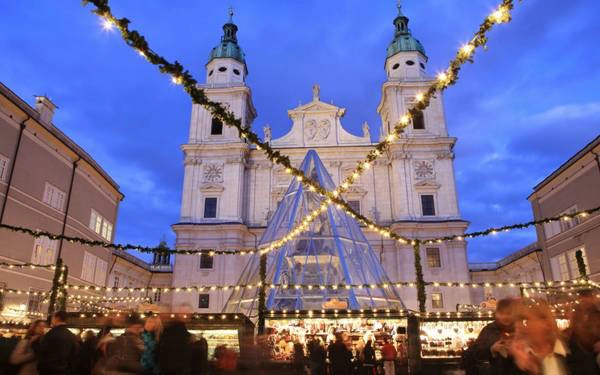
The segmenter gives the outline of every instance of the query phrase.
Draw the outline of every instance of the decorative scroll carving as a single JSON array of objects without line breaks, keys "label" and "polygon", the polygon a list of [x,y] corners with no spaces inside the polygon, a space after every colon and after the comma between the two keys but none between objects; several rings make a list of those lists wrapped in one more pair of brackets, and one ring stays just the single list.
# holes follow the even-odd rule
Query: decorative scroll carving
[{"label": "decorative scroll carving", "polygon": [[413,162],[414,171],[417,180],[435,179],[435,172],[434,168],[433,161],[425,160],[417,160]]},{"label": "decorative scroll carving", "polygon": [[207,183],[223,183],[223,164],[218,164],[213,163],[211,164],[207,164],[203,166],[202,182]]}]

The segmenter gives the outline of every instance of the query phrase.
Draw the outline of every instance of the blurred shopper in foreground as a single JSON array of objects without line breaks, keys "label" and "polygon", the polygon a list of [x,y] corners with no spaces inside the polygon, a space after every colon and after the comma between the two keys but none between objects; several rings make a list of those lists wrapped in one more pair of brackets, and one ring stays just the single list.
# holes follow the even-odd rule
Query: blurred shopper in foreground
[{"label": "blurred shopper in foreground", "polygon": [[141,357],[144,350],[144,346],[141,337],[143,330],[143,323],[137,315],[132,315],[126,319],[126,330],[122,335],[116,338],[114,342],[109,343],[107,348],[106,375],[143,374],[143,369],[141,362]]},{"label": "blurred shopper in foreground", "polygon": [[163,326],[160,317],[156,316],[151,316],[146,321],[144,325],[144,331],[142,334],[142,338],[144,345],[144,350],[142,354],[141,361],[144,372],[147,375],[157,375],[160,373],[156,358],[156,349],[162,333],[163,331]]},{"label": "blurred shopper in foreground", "polygon": [[75,367],[79,344],[76,336],[67,329],[67,313],[64,311],[58,311],[51,317],[51,324],[52,328],[42,339],[39,346],[38,355],[38,370],[40,375],[70,375],[75,372]]},{"label": "blurred shopper in foreground", "polygon": [[31,324],[24,337],[20,340],[10,356],[9,361],[11,365],[18,366],[17,375],[34,375],[38,374],[37,365],[37,357],[36,353],[40,340],[45,333],[46,325],[45,320],[36,320]]},{"label": "blurred shopper in foreground", "polygon": [[176,320],[167,323],[157,347],[157,360],[161,375],[187,375],[191,373],[192,359],[192,337],[186,328],[184,323]]}]

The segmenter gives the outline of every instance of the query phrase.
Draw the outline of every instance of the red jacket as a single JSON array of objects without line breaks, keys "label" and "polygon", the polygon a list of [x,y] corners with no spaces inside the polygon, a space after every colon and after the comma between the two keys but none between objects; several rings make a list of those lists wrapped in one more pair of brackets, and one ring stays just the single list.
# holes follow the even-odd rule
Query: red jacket
[{"label": "red jacket", "polygon": [[382,357],[384,361],[391,361],[395,360],[397,355],[397,351],[396,350],[392,344],[388,342],[384,344],[381,350]]}]

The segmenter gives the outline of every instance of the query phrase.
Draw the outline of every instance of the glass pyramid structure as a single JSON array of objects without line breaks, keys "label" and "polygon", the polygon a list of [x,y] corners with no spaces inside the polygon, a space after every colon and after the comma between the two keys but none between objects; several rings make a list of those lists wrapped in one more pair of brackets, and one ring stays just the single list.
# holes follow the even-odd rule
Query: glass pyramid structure
[{"label": "glass pyramid structure", "polygon": [[[287,285],[304,284],[330,286],[343,284],[368,285],[348,289],[344,287],[301,289],[281,287],[267,288],[266,299],[266,309],[278,311],[337,309],[400,309],[404,306],[394,286],[372,288],[367,286],[389,283],[388,277],[356,221],[334,205],[328,205],[327,210],[323,211],[310,225],[309,229],[276,250],[267,254],[266,284]],[[309,190],[294,178],[278,206],[259,243],[259,249],[284,237],[310,213],[321,205],[324,198]],[[240,288],[232,293],[224,309],[225,313],[243,313],[249,316],[255,316],[258,309],[258,288]],[[318,181],[327,190],[335,190],[335,185],[315,150],[309,150],[299,168],[307,175]],[[239,285],[256,284],[260,281],[260,254],[253,254],[239,278]]]}]

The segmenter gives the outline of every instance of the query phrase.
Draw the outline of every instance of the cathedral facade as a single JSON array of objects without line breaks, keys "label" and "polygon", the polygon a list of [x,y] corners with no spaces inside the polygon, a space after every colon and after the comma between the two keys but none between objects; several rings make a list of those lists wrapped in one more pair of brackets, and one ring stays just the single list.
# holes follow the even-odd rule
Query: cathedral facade
[{"label": "cathedral facade", "polygon": [[[267,160],[261,150],[239,138],[236,130],[226,126],[212,116],[203,106],[193,104],[188,141],[183,147],[185,169],[180,219],[173,227],[177,237],[176,248],[232,250],[255,248],[292,179],[284,168]],[[463,234],[469,224],[461,218],[457,200],[453,158],[456,139],[448,134],[441,95],[437,96],[419,119],[415,118],[402,135],[343,196],[355,210],[407,237],[425,238]],[[286,127],[290,129],[283,137],[271,139],[270,127],[263,128],[264,137],[274,148],[289,156],[293,164],[298,166],[309,150],[315,150],[335,184],[339,184],[373,147],[371,128],[365,123],[359,136],[348,131],[341,125],[346,109],[320,101],[320,86],[307,86],[307,102],[288,111],[291,124],[277,124],[278,128]],[[413,103],[418,93],[424,91],[434,79],[427,72],[428,58],[424,48],[408,28],[408,18],[399,11],[394,24],[394,37],[387,49],[385,64],[386,80],[382,86],[382,96],[377,109],[381,119],[378,137],[385,137]],[[238,27],[229,19],[220,42],[211,52],[206,67],[206,83],[201,85],[210,99],[223,103],[247,126],[252,126],[257,113],[252,101],[252,91],[246,83],[247,68],[246,59],[237,38]],[[235,285],[250,257],[229,255],[206,256],[178,255],[174,261],[173,286],[212,285]],[[465,240],[421,247],[425,281],[469,282]],[[363,232],[391,281],[415,281],[413,247],[392,241],[362,227]],[[231,292],[209,290],[199,294],[181,293],[172,296],[172,312],[222,312]],[[454,311],[457,303],[470,303],[468,290],[447,287],[427,287],[427,308],[431,311]],[[418,309],[415,288],[398,289],[406,308]]]}]

